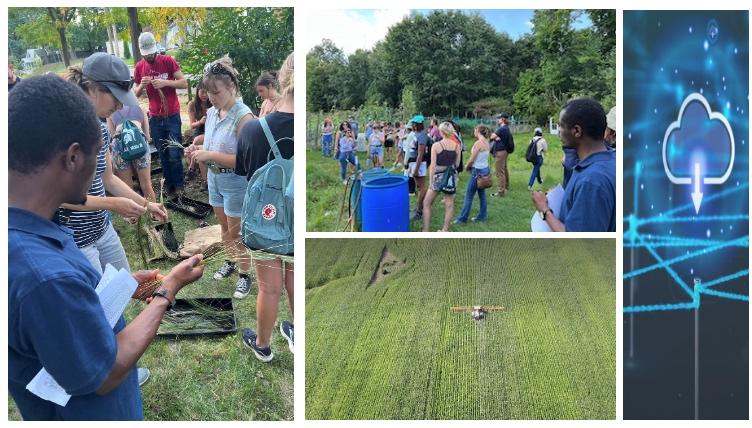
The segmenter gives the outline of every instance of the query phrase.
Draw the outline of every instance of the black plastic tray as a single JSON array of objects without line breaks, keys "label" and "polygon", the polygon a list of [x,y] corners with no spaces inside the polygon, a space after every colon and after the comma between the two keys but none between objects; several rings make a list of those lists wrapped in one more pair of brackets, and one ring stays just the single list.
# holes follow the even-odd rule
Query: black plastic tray
[{"label": "black plastic tray", "polygon": [[185,315],[186,323],[190,323],[194,322],[198,315],[194,316],[186,313],[195,309],[191,301],[183,299],[177,299],[174,308],[166,313],[156,335],[163,337],[172,337],[170,338],[213,335],[225,335],[237,332],[237,324],[234,307],[234,303],[232,298],[197,298],[192,300],[216,310],[216,316],[212,315],[208,317],[209,319],[219,321],[219,325],[208,327],[204,325],[198,326],[194,329],[175,331],[169,331],[165,329],[164,323],[172,317],[180,317]]},{"label": "black plastic tray", "polygon": [[[179,248],[179,241],[178,243],[171,221],[166,223],[162,223],[156,224],[155,228],[160,234],[163,238],[163,241],[167,249],[173,252],[178,252]],[[150,257],[154,258],[154,252],[151,243],[147,241]],[[168,258],[164,256],[158,259],[164,260]]]},{"label": "black plastic tray", "polygon": [[195,200],[183,196],[182,198],[178,197],[174,197],[166,202],[166,205],[171,208],[198,219],[204,219],[213,209],[211,205]]}]

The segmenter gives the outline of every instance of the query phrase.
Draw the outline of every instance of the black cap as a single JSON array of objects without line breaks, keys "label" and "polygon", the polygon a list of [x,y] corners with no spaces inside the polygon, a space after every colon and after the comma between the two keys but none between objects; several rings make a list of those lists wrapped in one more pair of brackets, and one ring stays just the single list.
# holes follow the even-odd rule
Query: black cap
[{"label": "black cap", "polygon": [[497,119],[500,118],[508,119],[509,117],[510,116],[506,113],[503,112],[497,115]]}]

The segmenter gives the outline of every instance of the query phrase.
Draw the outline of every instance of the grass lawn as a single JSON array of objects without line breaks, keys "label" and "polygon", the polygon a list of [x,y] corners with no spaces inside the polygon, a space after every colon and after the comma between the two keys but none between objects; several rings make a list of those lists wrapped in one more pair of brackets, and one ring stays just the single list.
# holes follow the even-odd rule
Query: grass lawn
[{"label": "grass lawn", "polygon": [[[510,191],[503,197],[492,198],[490,194],[496,192],[496,180],[493,159],[489,158],[494,182],[494,186],[486,191],[488,198],[488,221],[479,223],[469,222],[463,225],[451,225],[450,231],[468,231],[473,232],[496,231],[530,231],[530,220],[534,212],[527,185],[533,166],[523,158],[527,145],[533,135],[529,134],[514,134],[515,150],[508,158],[508,167],[510,175]],[[340,165],[338,160],[322,158],[319,151],[308,146],[306,153],[306,231],[338,231],[351,230],[346,224],[347,214],[340,216],[345,190],[340,177]],[[548,143],[548,152],[544,155],[545,160],[540,172],[545,184],[534,183],[533,190],[548,190],[562,182],[564,172],[560,162],[564,154],[558,136],[547,134],[543,136]],[[454,200],[454,219],[462,210],[469,173],[464,172],[459,175],[459,185]],[[442,227],[445,210],[441,195],[433,203],[430,230],[435,231]],[[464,161],[468,160],[473,141],[472,136],[465,136],[465,140],[468,147],[464,154]],[[470,217],[475,217],[479,209],[479,201],[476,194],[471,210]],[[422,230],[422,222],[412,222],[409,229],[414,232]],[[360,166],[366,170],[366,153],[358,153]],[[417,196],[410,196],[411,216],[417,205]],[[398,167],[391,174],[402,174],[402,169]],[[347,211],[347,199],[344,199],[344,210]],[[385,162],[388,168],[393,162]]]},{"label": "grass lawn", "polygon": [[[203,336],[192,338],[175,339],[155,338],[138,364],[151,370],[151,377],[141,389],[143,399],[145,420],[293,420],[294,357],[289,351],[287,342],[276,329],[272,337],[273,362],[261,363],[241,341],[242,328],[247,327],[256,328],[256,298],[259,293],[255,283],[245,300],[234,300],[238,332],[224,336]],[[215,281],[212,277],[222,263],[219,259],[208,263],[203,278],[180,291],[178,298],[218,297],[231,298],[235,290],[236,274],[223,281]],[[118,230],[132,270],[145,269],[138,249],[135,225],[127,224],[121,216],[113,212],[113,223]],[[198,228],[199,220],[168,208],[171,223],[179,242],[183,243],[185,231]],[[208,203],[208,193],[199,191],[197,181],[186,184],[186,197]],[[278,323],[286,319],[292,321],[287,295],[284,291],[279,306]],[[124,313],[129,322],[143,310],[144,303],[132,300]],[[149,264],[150,269],[158,268],[165,275],[179,261],[162,261]],[[12,398],[8,395],[9,420],[21,420]],[[187,116],[186,99],[180,99],[183,112],[183,128],[187,128]],[[219,223],[212,212],[204,220],[211,225]],[[152,176],[154,188],[158,191],[161,175]]]},{"label": "grass lawn", "polygon": [[[305,419],[519,420],[616,419],[615,239],[306,239],[306,332]],[[475,321],[468,311],[454,311],[450,308],[476,305],[505,307],[501,310],[488,311],[483,320]]]}]

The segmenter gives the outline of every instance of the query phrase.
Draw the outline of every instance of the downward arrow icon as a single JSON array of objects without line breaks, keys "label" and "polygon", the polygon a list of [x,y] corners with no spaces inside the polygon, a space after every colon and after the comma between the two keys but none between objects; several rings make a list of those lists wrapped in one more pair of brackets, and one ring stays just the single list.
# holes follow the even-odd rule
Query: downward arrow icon
[{"label": "downward arrow icon", "polygon": [[703,194],[700,191],[700,166],[698,162],[695,166],[695,192],[691,194],[697,214],[698,215],[701,204]]}]

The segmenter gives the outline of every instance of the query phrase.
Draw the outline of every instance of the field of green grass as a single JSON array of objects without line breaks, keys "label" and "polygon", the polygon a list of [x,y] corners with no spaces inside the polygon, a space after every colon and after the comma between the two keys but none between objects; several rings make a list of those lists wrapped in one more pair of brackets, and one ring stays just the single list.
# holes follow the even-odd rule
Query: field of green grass
[{"label": "field of green grass", "polygon": [[[261,363],[241,341],[242,329],[248,326],[256,331],[256,301],[258,289],[254,283],[248,296],[242,300],[233,299],[238,332],[223,336],[202,336],[177,339],[156,337],[140,360],[138,365],[151,370],[151,377],[141,389],[143,399],[144,419],[150,421],[173,420],[224,421],[247,420],[293,420],[294,356],[289,351],[287,342],[276,327],[272,336],[272,350],[275,356],[271,363]],[[207,263],[203,277],[180,291],[177,298],[232,298],[238,276],[234,274],[223,281],[215,281],[212,277],[222,263],[221,259]],[[130,225],[119,215],[113,213],[113,224],[118,230],[132,270],[145,269],[138,248],[135,225]],[[168,213],[178,241],[183,243],[185,231],[197,228],[200,220],[168,208]],[[186,196],[208,204],[208,193],[199,191],[198,181],[186,184]],[[283,291],[279,306],[278,324],[284,319],[294,321],[290,313],[287,293]],[[145,306],[142,302],[132,300],[124,312],[125,318],[129,321],[136,317]],[[149,269],[158,268],[163,275],[179,262],[166,260],[149,263]],[[8,420],[22,420],[9,393],[8,398]],[[210,213],[204,220],[211,225],[219,224],[214,214]],[[158,193],[161,175],[151,177]]]},{"label": "field of green grass", "polygon": [[[306,419],[550,419],[616,419],[615,342],[615,240],[611,239],[306,239],[306,352],[305,405]],[[504,306],[504,311],[489,311],[481,322],[472,319],[469,312],[453,311],[449,307],[476,305]],[[403,265],[369,286],[375,274],[390,271],[380,262],[385,247]]]},{"label": "field of green grass", "polygon": [[[489,194],[496,192],[496,179],[493,159],[489,159],[494,182],[494,186],[485,192],[488,197],[488,221],[479,223],[469,222],[463,225],[451,225],[450,231],[468,231],[472,232],[495,231],[530,231],[530,221],[534,210],[527,187],[533,164],[527,162],[524,157],[528,142],[533,137],[532,133],[514,134],[516,150],[508,156],[508,167],[510,175],[510,192],[503,197],[493,198]],[[320,152],[308,146],[306,153],[306,230],[327,232],[350,230],[346,223],[348,204],[345,198],[344,208],[345,214],[340,215],[340,211],[343,207],[345,188],[340,177],[340,165],[338,160],[322,158]],[[545,160],[540,172],[545,184],[534,183],[533,190],[548,190],[562,182],[564,172],[560,162],[564,154],[558,136],[547,134],[544,137],[548,143],[548,152],[544,155]],[[459,175],[459,185],[454,201],[454,219],[462,210],[469,172],[464,172]],[[433,203],[430,230],[435,231],[442,227],[445,208],[440,195]],[[464,135],[468,147],[464,154],[465,162],[470,158],[470,149],[474,140],[471,135]],[[476,217],[479,209],[479,200],[476,194],[471,210],[470,217]],[[366,171],[366,153],[358,153],[360,166]],[[410,196],[411,216],[417,207],[417,196]],[[423,222],[413,222],[410,227],[411,231],[422,231]],[[402,169],[398,167],[391,174],[403,174]],[[385,162],[391,168],[392,162]]]}]

